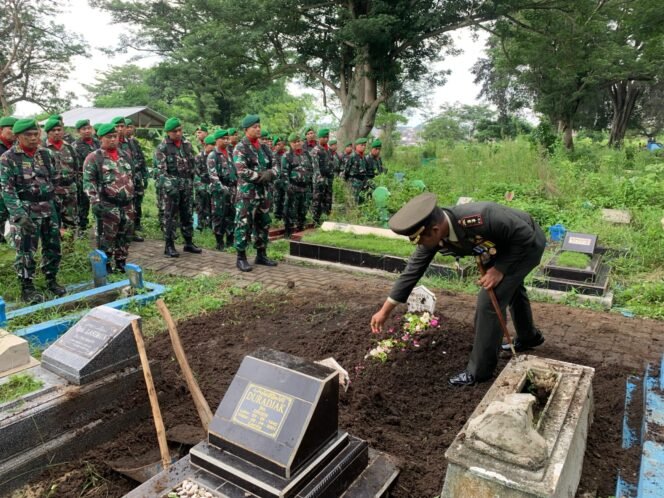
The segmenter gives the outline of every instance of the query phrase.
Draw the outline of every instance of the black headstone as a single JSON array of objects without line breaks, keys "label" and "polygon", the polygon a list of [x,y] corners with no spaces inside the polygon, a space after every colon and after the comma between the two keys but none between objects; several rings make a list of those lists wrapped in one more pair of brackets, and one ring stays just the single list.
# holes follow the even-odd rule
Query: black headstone
[{"label": "black headstone", "polygon": [[579,252],[592,255],[594,253],[597,240],[597,235],[586,234],[582,233],[567,232],[562,246],[562,250],[565,251]]},{"label": "black headstone", "polygon": [[42,367],[76,384],[85,384],[129,366],[138,366],[139,360],[131,324],[134,319],[140,320],[139,316],[105,306],[100,306],[93,309],[42,353]]},{"label": "black headstone", "polygon": [[320,450],[338,435],[338,394],[339,386],[338,373],[334,370],[285,353],[263,348],[245,357],[240,367],[209,426],[209,445],[230,453],[279,476],[288,479]]}]

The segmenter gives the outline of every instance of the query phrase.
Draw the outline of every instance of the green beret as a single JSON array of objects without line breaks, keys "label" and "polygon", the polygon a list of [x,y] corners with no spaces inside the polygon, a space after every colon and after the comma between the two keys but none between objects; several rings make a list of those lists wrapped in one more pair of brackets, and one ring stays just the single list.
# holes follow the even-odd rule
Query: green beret
[{"label": "green beret", "polygon": [[349,147],[353,145],[353,142],[351,141],[347,141],[344,145],[344,147]]},{"label": "green beret", "polygon": [[302,140],[302,138],[298,133],[294,132],[288,136],[288,142],[291,143],[300,140]]},{"label": "green beret", "polygon": [[305,127],[302,131],[302,135],[306,135],[309,131],[316,131],[314,127],[312,126],[307,126],[309,127]]},{"label": "green beret", "polygon": [[115,125],[122,124],[124,125],[125,123],[124,119],[125,120],[124,116],[117,116],[111,120],[111,124]]},{"label": "green beret", "polygon": [[196,131],[202,131],[207,132],[209,131],[207,125],[202,124],[197,127]]},{"label": "green beret", "polygon": [[382,147],[382,143],[378,138],[371,143],[371,148],[380,148]]},{"label": "green beret", "polygon": [[75,128],[78,130],[83,127],[86,126],[90,125],[90,120],[88,119],[80,119],[82,120],[78,120],[75,124]]},{"label": "green beret", "polygon": [[255,115],[248,115],[243,119],[241,123],[241,128],[246,129],[258,123],[260,123],[260,119],[259,116],[254,114]]},{"label": "green beret", "polygon": [[222,138],[228,135],[229,134],[228,130],[222,129],[220,129],[216,131],[213,136],[215,141],[220,138]]},{"label": "green beret", "polygon": [[54,127],[62,125],[61,124],[61,123],[58,119],[50,118],[45,122],[45,123],[43,127],[45,132],[47,132],[51,131]]},{"label": "green beret", "polygon": [[62,115],[60,114],[51,114],[48,119],[55,119],[62,120]]},{"label": "green beret", "polygon": [[125,118],[124,121],[125,125],[128,126],[133,125],[133,120],[129,119],[130,118]]},{"label": "green beret", "polygon": [[425,193],[417,196],[412,199],[393,215],[389,221],[389,228],[394,232],[398,234],[407,236],[412,239],[419,235],[427,225],[433,212],[436,207],[437,201],[436,195],[432,193]]},{"label": "green beret", "polygon": [[283,141],[285,141],[283,136],[282,136],[275,134],[272,140],[273,146],[276,146],[278,142]]},{"label": "green beret", "polygon": [[34,129],[38,129],[36,120],[32,119],[18,119],[14,124],[12,128],[12,132],[16,135],[20,134],[26,131]]},{"label": "green beret", "polygon": [[337,144],[337,140],[336,139],[332,139],[329,141],[329,145],[332,145]]},{"label": "green beret", "polygon": [[317,136],[318,138],[329,137],[330,131],[328,128],[320,128],[322,129],[318,130]]},{"label": "green beret", "polygon": [[270,136],[269,132],[265,129],[264,128],[261,132],[261,138],[269,138]]},{"label": "green beret", "polygon": [[18,120],[19,119],[9,116],[5,117],[0,118],[0,128],[5,127],[13,127],[13,126]]},{"label": "green beret", "polygon": [[205,137],[204,142],[205,144],[210,145],[214,145],[215,143],[215,139],[214,135],[209,135]]},{"label": "green beret", "polygon": [[99,127],[103,124],[101,123],[96,123],[93,125],[93,129],[96,131],[98,131]]},{"label": "green beret", "polygon": [[363,137],[355,140],[355,145],[362,144],[366,144],[368,139]]},{"label": "green beret", "polygon": [[181,127],[181,123],[179,119],[175,117],[170,117],[172,118],[168,118],[164,126],[164,131],[169,132],[174,130],[179,127]]},{"label": "green beret", "polygon": [[229,136],[237,133],[237,129],[235,128],[228,128],[228,130],[227,131]]},{"label": "green beret", "polygon": [[97,136],[102,137],[108,134],[116,132],[116,128],[114,123],[104,123],[99,125],[99,127],[97,131]]}]

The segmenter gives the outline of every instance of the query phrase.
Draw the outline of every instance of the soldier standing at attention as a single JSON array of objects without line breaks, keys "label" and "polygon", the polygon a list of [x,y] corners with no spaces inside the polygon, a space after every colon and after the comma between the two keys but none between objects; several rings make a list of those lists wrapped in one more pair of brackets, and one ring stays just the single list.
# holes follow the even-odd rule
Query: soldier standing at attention
[{"label": "soldier standing at attention", "polygon": [[[134,191],[133,196],[133,202],[136,203],[136,196],[141,195],[141,201],[144,195],[143,182],[140,172],[138,162],[138,158],[134,156],[133,150],[126,136],[126,124],[124,116],[116,116],[111,122],[115,127],[117,134],[117,148],[124,154],[130,165],[132,170]],[[131,235],[131,240],[139,242],[143,242],[144,238],[135,233],[135,221],[136,211],[134,208],[134,219],[131,226],[133,231]]]},{"label": "soldier standing at attention", "polygon": [[386,173],[386,168],[384,168],[380,155],[382,146],[382,142],[376,138],[371,144],[371,148],[370,153],[367,157],[367,161],[369,168],[373,173],[372,178],[380,174]]},{"label": "soldier standing at attention", "polygon": [[373,183],[371,179],[374,175],[370,172],[365,155],[365,151],[367,142],[367,138],[360,138],[355,141],[355,149],[349,158],[346,166],[345,175],[346,180],[350,181],[355,201],[358,205],[364,203],[367,197],[373,189]]},{"label": "soldier standing at attention", "polygon": [[197,140],[197,146],[198,150],[202,152],[205,148],[205,139],[208,135],[208,126],[202,124],[197,127],[195,132]]},{"label": "soldier standing at attention", "polygon": [[311,157],[303,148],[302,138],[294,132],[289,136],[290,150],[282,158],[282,175],[287,181],[286,203],[284,209],[285,237],[290,238],[293,232],[293,226],[299,231],[304,230],[307,212],[309,208],[314,168],[312,164]]},{"label": "soldier standing at attention", "polygon": [[281,220],[283,219],[287,184],[288,184],[287,180],[284,176],[282,170],[282,160],[286,150],[286,140],[282,137],[278,135],[274,135],[273,142],[273,167],[277,172],[277,177],[273,184],[273,211],[276,219]]},{"label": "soldier standing at attention", "polygon": [[259,141],[261,130],[259,115],[247,115],[242,122],[242,127],[245,131],[245,136],[237,145],[234,150],[234,162],[238,177],[238,188],[236,206],[235,231],[235,247],[237,251],[237,266],[240,271],[245,272],[253,270],[246,258],[246,249],[251,239],[251,232],[253,226],[254,238],[254,243],[257,253],[254,263],[267,266],[277,266],[276,262],[267,257],[266,249],[269,241],[268,234],[270,222],[270,197],[269,193],[272,181],[276,178],[277,172],[264,154]]},{"label": "soldier standing at attention", "polygon": [[206,135],[203,140],[204,146],[200,153],[196,155],[195,161],[194,189],[196,210],[198,221],[198,229],[201,231],[211,226],[211,209],[210,186],[210,176],[208,171],[207,162],[208,156],[215,146],[215,140],[213,135]]},{"label": "soldier standing at attention", "polygon": [[516,351],[521,352],[541,344],[545,341],[539,330],[534,326],[531,308],[524,285],[524,279],[540,262],[546,242],[544,233],[530,215],[524,212],[491,202],[480,202],[445,208],[437,207],[435,194],[427,193],[413,198],[390,219],[389,226],[395,233],[408,236],[417,247],[404,271],[397,280],[382,307],[371,319],[372,332],[379,332],[397,304],[404,303],[438,251],[461,256],[473,255],[481,257],[488,271],[478,280],[482,288],[478,296],[475,317],[475,335],[474,344],[466,370],[449,378],[449,383],[454,386],[468,386],[488,380],[493,376],[501,346],[502,331],[497,315],[492,306],[487,290],[493,289],[503,314],[508,306],[517,335],[514,345]]},{"label": "soldier standing at attention", "polygon": [[165,255],[169,257],[180,257],[174,246],[176,231],[176,219],[179,217],[181,231],[185,241],[183,251],[198,254],[203,251],[193,243],[193,178],[195,169],[192,145],[189,141],[183,139],[181,121],[177,118],[172,117],[167,120],[164,127],[167,136],[155,151],[155,157],[164,209]]},{"label": "soldier standing at attention", "polygon": [[328,143],[331,156],[332,157],[334,174],[337,176],[341,175],[341,166],[342,164],[341,159],[341,155],[338,151],[338,143],[336,139],[331,139]]},{"label": "soldier standing at attention", "polygon": [[310,152],[313,166],[313,199],[312,210],[313,220],[316,226],[320,225],[321,214],[329,215],[332,208],[332,187],[334,175],[334,163],[332,155],[328,145],[329,137],[329,129],[325,128],[321,128],[317,134],[319,142]]},{"label": "soldier standing at attention", "polygon": [[101,148],[91,153],[86,157],[83,169],[83,179],[85,191],[90,200],[92,211],[97,221],[97,248],[108,256],[107,271],[111,273],[111,260],[115,259],[115,270],[124,274],[129,245],[133,232],[133,225],[135,213],[133,204],[134,186],[132,167],[125,152],[118,148],[118,135],[114,124],[108,123],[99,126],[98,135],[101,141]]},{"label": "soldier standing at attention", "polygon": [[342,151],[340,162],[341,162],[340,166],[341,170],[340,177],[345,178],[345,173],[347,169],[347,165],[351,155],[353,151],[353,145],[352,141],[345,142],[343,153]]},{"label": "soldier standing at attention", "polygon": [[55,174],[52,180],[55,190],[55,200],[59,215],[61,227],[67,229],[75,229],[79,226],[78,205],[78,191],[77,182],[82,179],[82,167],[79,163],[78,157],[72,145],[63,141],[63,129],[60,122],[56,119],[48,119],[44,125],[44,130],[47,134],[46,146],[54,158]]},{"label": "soldier standing at attention", "polygon": [[134,162],[134,201],[135,218],[134,223],[134,234],[132,240],[142,242],[144,239],[136,234],[137,231],[142,231],[142,205],[145,193],[148,186],[149,176],[147,168],[147,163],[141,146],[135,135],[136,130],[132,120],[128,118],[124,120],[125,124],[125,139]]},{"label": "soldier standing at attention", "polygon": [[9,213],[11,223],[16,227],[18,231],[15,239],[16,249],[15,267],[21,284],[21,296],[23,301],[33,304],[44,301],[44,296],[35,289],[33,279],[36,266],[34,257],[40,238],[42,245],[42,257],[41,268],[47,280],[47,288],[58,297],[63,296],[67,291],[57,283],[56,278],[61,258],[59,222],[52,179],[55,174],[54,159],[48,150],[40,147],[40,131],[34,119],[22,119],[16,121],[11,130],[18,141],[0,157],[0,191]]},{"label": "soldier standing at attention", "polygon": [[264,154],[268,160],[270,165],[272,165],[273,159],[272,144],[272,140],[267,130],[262,129],[261,132],[260,142],[262,150]]},{"label": "soldier standing at attention", "polygon": [[[212,200],[212,225],[216,240],[216,249],[222,251],[226,246],[231,247],[234,243],[235,205],[234,205],[237,192],[237,173],[232,160],[228,154],[228,134],[227,130],[220,129],[213,135],[215,146],[207,158],[207,166],[210,179],[210,193]],[[224,245],[224,236],[226,239]]]},{"label": "soldier standing at attention", "polygon": [[79,138],[72,143],[77,155],[79,165],[81,165],[81,174],[77,182],[78,214],[78,226],[81,231],[87,230],[89,210],[90,206],[88,197],[83,188],[82,174],[82,170],[86,157],[92,152],[96,150],[100,147],[100,143],[93,135],[94,130],[87,118],[76,122],[75,127],[79,134]]},{"label": "soldier standing at attention", "polygon": [[313,127],[309,126],[304,129],[303,132],[305,139],[305,141],[302,146],[303,150],[309,153],[317,146],[316,139],[316,131]]},{"label": "soldier standing at attention", "polygon": [[234,150],[239,141],[239,134],[237,128],[230,128],[226,131],[228,131],[228,137],[229,143],[228,148],[228,152],[231,159],[234,157]]},{"label": "soldier standing at attention", "polygon": [[[0,156],[9,150],[14,144],[15,137],[12,131],[12,127],[16,123],[17,119],[13,117],[2,117],[0,120]],[[0,193],[0,244],[5,244],[6,242],[4,235],[5,224],[9,218],[9,214],[4,202],[3,197]]]}]

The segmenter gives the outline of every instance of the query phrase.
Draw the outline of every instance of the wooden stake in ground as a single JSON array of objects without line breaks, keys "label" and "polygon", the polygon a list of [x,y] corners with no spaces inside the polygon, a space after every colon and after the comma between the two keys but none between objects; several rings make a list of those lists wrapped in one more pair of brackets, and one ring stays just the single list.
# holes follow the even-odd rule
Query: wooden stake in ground
[{"label": "wooden stake in ground", "polygon": [[[510,347],[512,353],[516,358],[516,352],[508,329],[496,296],[494,291],[492,287],[491,289],[486,289],[489,296],[500,323],[504,338],[506,339]],[[476,260],[481,276],[484,276],[486,272],[480,256],[476,256]]]},{"label": "wooden stake in ground", "polygon": [[156,304],[158,309],[166,323],[171,341],[176,357],[181,368],[202,424],[206,433],[213,416],[209,406],[201,391],[197,382],[194,377],[183,348],[181,342],[175,323],[167,307],[162,299],[157,299]]},{"label": "wooden stake in ground", "polygon": [[142,334],[137,320],[132,320],[132,327],[143,371],[154,421],[160,450],[163,468],[168,469],[170,465],[170,456],[166,438],[166,433],[161,413],[147,356]]}]

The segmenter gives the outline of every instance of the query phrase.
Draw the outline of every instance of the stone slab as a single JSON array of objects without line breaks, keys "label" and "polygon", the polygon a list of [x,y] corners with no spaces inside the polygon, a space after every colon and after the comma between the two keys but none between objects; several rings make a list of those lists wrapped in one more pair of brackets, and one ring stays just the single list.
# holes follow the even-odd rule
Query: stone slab
[{"label": "stone slab", "polygon": [[597,235],[573,232],[566,232],[562,247],[562,251],[580,252],[591,255],[594,254],[597,241]]},{"label": "stone slab", "polygon": [[331,222],[325,221],[320,228],[323,231],[338,231],[360,235],[375,235],[377,236],[395,239],[408,240],[406,236],[399,235],[388,229],[382,228],[357,225],[343,223]]},{"label": "stone slab", "polygon": [[28,342],[24,339],[18,337],[9,333],[0,328],[0,377],[5,376],[29,367],[34,364],[30,355]]},{"label": "stone slab", "polygon": [[610,209],[602,209],[602,219],[608,222],[618,224],[631,224],[631,216],[628,211],[624,210]]},{"label": "stone slab", "polygon": [[131,323],[135,319],[140,320],[139,316],[105,306],[99,306],[89,312],[63,335],[44,351],[42,358],[43,367],[78,385],[84,384],[127,367],[138,365],[139,361]]}]

